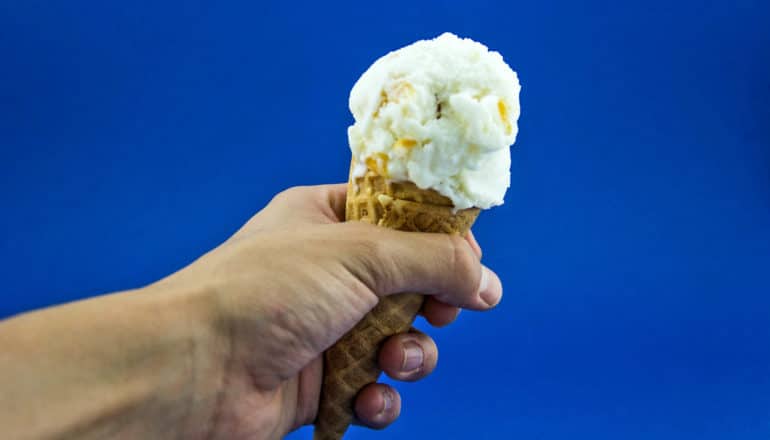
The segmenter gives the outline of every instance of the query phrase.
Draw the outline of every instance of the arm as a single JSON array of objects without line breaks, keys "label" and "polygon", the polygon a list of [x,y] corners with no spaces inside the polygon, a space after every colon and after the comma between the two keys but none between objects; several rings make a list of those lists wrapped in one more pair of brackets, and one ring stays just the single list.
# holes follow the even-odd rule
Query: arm
[{"label": "arm", "polygon": [[193,398],[196,376],[214,369],[203,356],[196,357],[197,341],[211,339],[195,333],[207,330],[194,323],[207,321],[203,294],[176,294],[157,287],[152,288],[109,295],[26,314],[0,323],[0,423],[7,438],[47,438],[54,437],[77,438],[170,438],[187,419],[197,416]]},{"label": "arm", "polygon": [[[497,305],[503,291],[499,279],[479,262],[480,250],[474,240],[438,234],[404,233],[355,222],[340,223],[344,213],[345,185],[298,188],[280,194],[229,240],[180,271],[144,289],[104,296],[23,315],[0,323],[0,425],[10,438],[93,438],[276,439],[316,418],[322,375],[322,353],[351,328],[386,295],[413,290],[428,294],[422,314],[434,325],[449,324],[461,307],[485,311]],[[417,380],[432,372],[438,356],[434,342],[424,334],[411,333],[393,336],[382,345],[378,363],[389,376],[399,380]],[[399,394],[387,384],[370,384],[359,393],[354,408],[361,424],[380,429],[397,418],[401,407]]]}]

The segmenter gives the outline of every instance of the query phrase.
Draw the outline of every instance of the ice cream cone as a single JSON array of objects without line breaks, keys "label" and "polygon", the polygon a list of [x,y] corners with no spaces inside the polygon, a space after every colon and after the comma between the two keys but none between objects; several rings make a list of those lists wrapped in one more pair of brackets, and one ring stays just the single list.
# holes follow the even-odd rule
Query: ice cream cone
[{"label": "ice cream cone", "polygon": [[[376,381],[381,371],[377,364],[378,349],[386,338],[409,330],[423,303],[423,296],[418,293],[403,293],[382,298],[374,309],[363,318],[356,326],[325,353],[323,384],[318,416],[315,423],[314,440],[340,440],[354,419],[353,404],[356,395],[366,385]],[[362,221],[384,227],[405,231],[459,234],[466,234],[478,215],[479,209],[473,208],[455,211],[451,200],[432,190],[424,190],[409,182],[393,182],[369,168],[362,176],[357,176],[352,165],[348,188],[346,210],[346,221]]]}]

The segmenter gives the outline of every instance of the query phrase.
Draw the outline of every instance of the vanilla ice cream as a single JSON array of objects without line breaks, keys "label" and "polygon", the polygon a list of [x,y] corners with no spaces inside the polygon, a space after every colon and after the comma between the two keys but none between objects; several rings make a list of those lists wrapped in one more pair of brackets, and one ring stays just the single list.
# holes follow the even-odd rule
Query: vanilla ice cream
[{"label": "vanilla ice cream", "polygon": [[514,143],[518,130],[517,121],[520,113],[519,98],[520,85],[516,74],[504,61],[501,55],[470,39],[461,39],[449,32],[434,39],[420,41],[390,53],[379,59],[361,76],[351,91],[349,103],[355,122],[348,130],[349,143],[354,157],[354,174],[363,175],[367,168],[396,181],[410,181],[423,189],[433,189],[451,199],[456,209],[475,207],[483,209],[502,204],[504,195],[510,184],[510,145]]}]

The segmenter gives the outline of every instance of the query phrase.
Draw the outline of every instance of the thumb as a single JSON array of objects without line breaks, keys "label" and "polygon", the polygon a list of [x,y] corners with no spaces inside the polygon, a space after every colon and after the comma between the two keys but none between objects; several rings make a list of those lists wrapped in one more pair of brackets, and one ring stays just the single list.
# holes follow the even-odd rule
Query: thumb
[{"label": "thumb", "polygon": [[431,233],[403,232],[350,221],[343,226],[351,228],[350,233],[361,237],[364,242],[351,256],[360,264],[353,264],[349,269],[379,297],[404,292],[416,292],[434,296],[442,302],[460,307],[477,310],[488,310],[498,304],[502,296],[502,283],[494,272],[482,265],[469,243],[458,235]]}]

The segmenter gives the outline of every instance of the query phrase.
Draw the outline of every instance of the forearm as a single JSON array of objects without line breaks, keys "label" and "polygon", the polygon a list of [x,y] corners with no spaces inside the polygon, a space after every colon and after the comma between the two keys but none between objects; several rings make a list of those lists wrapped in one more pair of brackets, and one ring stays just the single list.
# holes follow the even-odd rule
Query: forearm
[{"label": "forearm", "polygon": [[211,405],[202,382],[216,376],[216,366],[206,364],[200,344],[208,340],[204,324],[206,309],[200,295],[175,293],[163,288],[153,288],[110,295],[22,315],[0,323],[0,425],[8,438],[173,438],[186,436],[185,425],[192,418],[201,418]]}]

